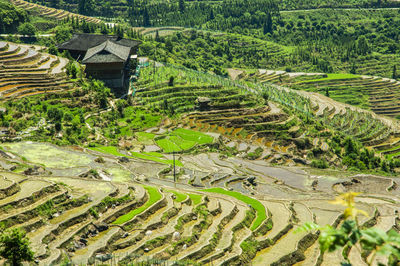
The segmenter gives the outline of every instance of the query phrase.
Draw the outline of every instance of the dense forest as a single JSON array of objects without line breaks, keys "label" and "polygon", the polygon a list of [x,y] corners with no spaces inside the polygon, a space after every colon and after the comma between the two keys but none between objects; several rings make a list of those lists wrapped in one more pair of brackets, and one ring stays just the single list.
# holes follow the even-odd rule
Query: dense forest
[{"label": "dense forest", "polygon": [[[34,0],[30,1],[51,7],[58,8],[87,15],[107,17],[111,18],[120,17],[130,18],[132,23],[138,23],[148,16],[149,22],[155,25],[189,25],[194,22],[198,25],[214,18],[218,15],[226,17],[238,17],[238,14],[242,15],[247,12],[252,14],[258,11],[268,13],[274,9],[285,10],[314,9],[321,8],[375,8],[400,7],[399,1],[383,0],[305,0],[301,1],[287,0],[278,1],[274,0],[236,0],[210,1],[196,0],[198,1],[182,0],[163,1],[157,0],[127,0],[129,1],[118,0],[114,1],[108,0],[97,3],[93,0],[52,0],[48,1],[42,0]],[[180,13],[184,17],[179,17]],[[194,18],[189,16],[194,14]]]},{"label": "dense forest", "polygon": [[1,34],[15,32],[18,26],[22,23],[26,22],[28,19],[28,15],[26,11],[19,9],[15,8],[15,6],[5,1],[0,1],[0,32]]},{"label": "dense forest", "polygon": [[[226,74],[226,68],[261,68],[291,71],[322,72],[332,73],[343,72],[392,77],[393,69],[400,64],[399,20],[400,9],[382,9],[372,11],[367,9],[333,10],[325,9],[305,11],[279,11],[281,5],[269,0],[252,1],[250,6],[246,0],[226,0],[224,1],[128,1],[124,8],[117,8],[118,1],[114,1],[111,14],[124,10],[128,13],[120,17],[116,17],[118,25],[92,24],[81,21],[68,19],[60,23],[64,26],[56,27],[56,22],[37,17],[27,17],[26,12],[15,8],[6,2],[2,2],[2,26],[0,30],[4,33],[13,33],[17,31],[24,34],[38,32],[57,33],[56,39],[41,39],[42,44],[53,47],[74,31],[115,34],[132,38],[141,38],[145,41],[141,49],[142,54],[163,62],[176,63],[192,69],[213,72],[219,74]],[[192,26],[189,29],[165,36],[157,33],[144,36],[130,26],[162,26],[171,25]],[[106,4],[93,6],[94,1],[77,2],[67,1],[63,2],[51,1],[45,3],[57,7],[68,3],[87,10],[84,14],[90,15],[103,14],[99,9]],[[32,24],[23,27],[17,28],[21,24]],[[378,5],[389,4],[384,1]]]}]

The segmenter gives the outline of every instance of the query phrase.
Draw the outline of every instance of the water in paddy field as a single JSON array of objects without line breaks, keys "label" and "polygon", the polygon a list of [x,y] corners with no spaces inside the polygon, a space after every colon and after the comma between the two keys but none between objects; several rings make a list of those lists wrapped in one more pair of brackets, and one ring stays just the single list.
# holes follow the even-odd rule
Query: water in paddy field
[{"label": "water in paddy field", "polygon": [[2,145],[5,149],[11,152],[16,154],[30,162],[43,165],[50,168],[59,168],[57,169],[87,166],[96,158],[91,155],[62,148],[58,147],[54,145],[45,143],[25,142],[16,142],[14,143],[6,143]]}]

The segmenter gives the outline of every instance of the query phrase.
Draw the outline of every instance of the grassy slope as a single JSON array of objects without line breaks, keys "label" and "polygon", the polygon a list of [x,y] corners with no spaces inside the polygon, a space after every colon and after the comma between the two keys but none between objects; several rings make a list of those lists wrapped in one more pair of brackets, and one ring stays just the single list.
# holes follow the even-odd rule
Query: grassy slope
[{"label": "grassy slope", "polygon": [[217,193],[230,196],[235,198],[247,204],[252,206],[256,211],[257,215],[250,229],[254,230],[260,226],[263,221],[267,218],[266,211],[265,207],[257,200],[253,198],[244,195],[238,192],[232,191],[228,191],[221,188],[209,188],[211,189],[206,189],[201,191],[208,192]]},{"label": "grassy slope", "polygon": [[161,193],[156,188],[149,186],[143,186],[146,190],[149,195],[149,200],[142,206],[138,208],[133,210],[126,214],[121,216],[115,221],[112,223],[117,225],[122,224],[132,219],[137,215],[143,212],[148,208],[161,199],[162,197]]},{"label": "grassy slope", "polygon": [[196,194],[188,194],[193,204],[193,205],[197,205],[201,203],[202,195]]},{"label": "grassy slope", "polygon": [[187,199],[188,196],[186,194],[175,191],[169,190],[166,191],[172,193],[176,196],[175,201],[178,202],[182,202]]},{"label": "grassy slope", "polygon": [[321,81],[335,80],[350,79],[355,79],[360,77],[360,76],[352,74],[336,73],[334,74],[327,74],[327,77],[325,78],[316,79],[304,81],[304,83],[318,82]]}]

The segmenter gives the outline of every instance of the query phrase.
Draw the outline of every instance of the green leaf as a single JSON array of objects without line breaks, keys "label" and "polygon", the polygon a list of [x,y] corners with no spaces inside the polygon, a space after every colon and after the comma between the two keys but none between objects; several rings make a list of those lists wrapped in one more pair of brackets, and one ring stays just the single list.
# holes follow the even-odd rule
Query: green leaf
[{"label": "green leaf", "polygon": [[377,254],[380,255],[388,257],[389,256],[393,254],[395,256],[399,259],[400,259],[400,249],[387,243],[382,246],[382,247],[378,249]]},{"label": "green leaf", "polygon": [[346,234],[344,234],[343,230],[338,230],[330,226],[326,226],[323,228],[321,228],[321,233],[319,238],[320,248],[322,253],[326,251],[327,250],[330,252],[334,251],[341,247],[343,247],[346,243],[348,238]]},{"label": "green leaf", "polygon": [[367,246],[380,246],[384,244],[388,239],[388,235],[381,229],[373,227],[374,228],[369,228],[361,231],[362,239],[363,239],[363,243],[367,244]]},{"label": "green leaf", "polygon": [[295,230],[295,233],[306,232],[312,231],[315,230],[319,230],[321,227],[319,225],[312,222],[306,222],[305,224],[299,227]]},{"label": "green leaf", "polygon": [[356,230],[353,230],[351,235],[349,236],[350,246],[354,245],[358,242],[361,237],[361,233],[359,229],[354,229]]},{"label": "green leaf", "polygon": [[341,228],[341,230],[342,230],[347,234],[351,233],[352,232],[357,229],[357,225],[355,221],[353,220],[346,220],[343,224]]},{"label": "green leaf", "polygon": [[387,234],[389,238],[388,241],[391,242],[395,243],[400,246],[400,234],[394,230],[392,228]]}]

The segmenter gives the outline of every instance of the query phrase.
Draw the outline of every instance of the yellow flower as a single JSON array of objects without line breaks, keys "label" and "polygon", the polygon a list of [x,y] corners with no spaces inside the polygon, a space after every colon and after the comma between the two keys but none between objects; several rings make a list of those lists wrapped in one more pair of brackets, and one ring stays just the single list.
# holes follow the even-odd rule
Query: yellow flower
[{"label": "yellow flower", "polygon": [[359,214],[366,215],[364,216],[368,217],[368,215],[365,211],[355,208],[355,202],[354,198],[362,193],[354,192],[348,192],[338,196],[334,201],[330,201],[331,204],[341,205],[345,207],[346,207],[344,214],[345,218],[351,217],[354,218]]}]

